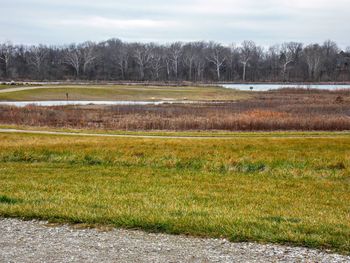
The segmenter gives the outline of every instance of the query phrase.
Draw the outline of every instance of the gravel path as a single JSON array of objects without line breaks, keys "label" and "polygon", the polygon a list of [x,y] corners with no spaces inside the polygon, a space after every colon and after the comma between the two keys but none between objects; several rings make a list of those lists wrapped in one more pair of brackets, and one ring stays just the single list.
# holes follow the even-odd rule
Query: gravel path
[{"label": "gravel path", "polygon": [[329,263],[336,262],[350,262],[350,257],[327,253],[312,249],[270,245],[265,245],[250,243],[231,243],[222,239],[206,239],[160,234],[153,234],[137,231],[115,229],[103,232],[96,229],[75,229],[69,225],[49,227],[46,222],[36,221],[23,221],[15,219],[0,219],[0,262],[325,262]]}]

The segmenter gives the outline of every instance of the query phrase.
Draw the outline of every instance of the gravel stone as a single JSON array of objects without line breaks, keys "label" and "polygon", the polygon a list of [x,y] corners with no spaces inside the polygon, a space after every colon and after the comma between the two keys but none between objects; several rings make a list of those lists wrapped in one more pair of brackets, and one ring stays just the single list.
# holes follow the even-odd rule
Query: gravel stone
[{"label": "gravel stone", "polygon": [[69,225],[47,226],[47,222],[41,221],[23,221],[16,219],[0,219],[0,262],[322,262],[326,263],[341,262],[350,262],[350,256],[331,254],[323,251],[305,248],[276,245],[249,243],[232,243],[224,239],[211,239],[172,235],[148,233],[140,231],[116,229],[108,231],[102,231],[98,229],[76,229]]}]

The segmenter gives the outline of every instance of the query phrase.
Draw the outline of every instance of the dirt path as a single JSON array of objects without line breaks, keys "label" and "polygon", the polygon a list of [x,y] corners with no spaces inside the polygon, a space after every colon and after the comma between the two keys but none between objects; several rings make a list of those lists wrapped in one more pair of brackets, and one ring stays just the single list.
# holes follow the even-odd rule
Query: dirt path
[{"label": "dirt path", "polygon": [[338,262],[350,262],[350,257],[333,254],[328,254],[324,252],[305,248],[274,245],[266,245],[251,243],[232,243],[222,239],[208,239],[160,234],[152,234],[139,231],[113,229],[109,231],[101,231],[94,229],[77,229],[66,225],[60,226],[47,226],[47,222],[31,221],[23,221],[15,219],[0,219],[0,262],[325,262],[329,263]]},{"label": "dirt path", "polygon": [[279,139],[288,138],[293,139],[293,138],[316,139],[320,139],[325,138],[329,139],[336,138],[348,138],[350,137],[348,133],[343,135],[339,134],[333,135],[287,135],[275,136],[271,135],[255,135],[251,136],[247,135],[218,136],[212,135],[214,136],[184,136],[162,135],[147,135],[117,134],[90,133],[78,132],[66,132],[54,131],[32,130],[10,129],[5,129],[0,128],[0,133],[11,133],[30,134],[55,135],[78,136],[101,137],[115,137],[126,138],[163,139],[224,139],[247,138],[258,138]]},{"label": "dirt path", "polygon": [[208,137],[202,136],[176,136],[146,135],[140,135],[118,134],[105,134],[99,133],[95,134],[91,133],[80,133],[68,132],[48,131],[30,130],[8,129],[0,129],[0,133],[15,133],[32,134],[53,135],[79,136],[100,137],[111,137],[132,138],[143,138],[148,139],[146,138],[151,138],[158,139],[156,138],[165,139],[222,139],[229,138],[227,139],[234,138],[235,137],[214,137],[206,136]]},{"label": "dirt path", "polygon": [[[50,89],[67,88],[64,86],[31,86],[27,87],[17,87],[2,89],[0,89],[0,93],[7,93],[21,91],[27,90],[44,89]],[[86,86],[80,86],[76,85],[78,86],[74,86],[74,88],[86,88]]]}]

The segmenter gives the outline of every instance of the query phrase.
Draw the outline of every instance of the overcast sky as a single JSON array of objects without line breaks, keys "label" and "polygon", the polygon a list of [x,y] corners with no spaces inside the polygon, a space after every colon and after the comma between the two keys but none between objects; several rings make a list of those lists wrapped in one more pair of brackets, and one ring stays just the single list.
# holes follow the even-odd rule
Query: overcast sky
[{"label": "overcast sky", "polygon": [[169,1],[159,0],[22,0],[0,0],[0,42],[9,41],[14,43],[33,44],[62,44],[89,40],[100,41],[112,38],[119,38],[126,41],[151,41],[163,43],[175,41],[214,40],[225,44],[232,43],[239,43],[245,40],[253,40],[260,44],[265,46],[286,41],[300,41],[305,43],[316,42],[322,42],[327,39],[331,39],[335,41],[342,47],[350,46],[350,0],[175,0]]}]

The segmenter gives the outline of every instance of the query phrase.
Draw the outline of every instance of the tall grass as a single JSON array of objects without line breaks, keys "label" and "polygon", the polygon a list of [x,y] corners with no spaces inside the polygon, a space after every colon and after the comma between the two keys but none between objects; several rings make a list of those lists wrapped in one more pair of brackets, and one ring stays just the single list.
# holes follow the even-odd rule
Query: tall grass
[{"label": "tall grass", "polygon": [[350,94],[345,91],[329,91],[281,90],[272,92],[258,93],[252,99],[233,102],[226,102],[210,104],[205,104],[142,106],[123,106],[101,107],[92,106],[76,107],[41,107],[29,106],[24,108],[0,107],[0,123],[5,124],[77,128],[94,128],[125,130],[215,130],[238,131],[300,130],[337,131],[350,130]]}]

